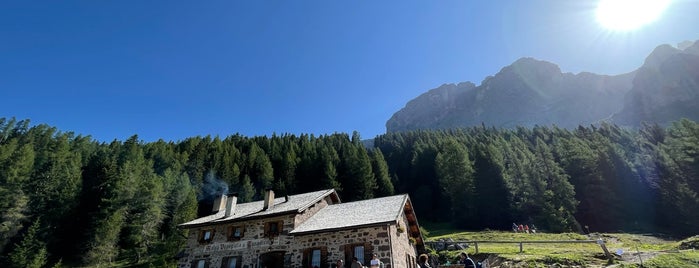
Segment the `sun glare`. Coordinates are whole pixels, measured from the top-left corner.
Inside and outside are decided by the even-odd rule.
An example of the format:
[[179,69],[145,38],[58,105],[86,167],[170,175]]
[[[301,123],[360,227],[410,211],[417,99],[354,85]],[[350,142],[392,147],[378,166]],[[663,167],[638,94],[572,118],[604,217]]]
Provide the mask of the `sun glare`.
[[596,10],[597,21],[605,28],[616,31],[632,31],[651,23],[658,19],[662,14],[669,4],[671,0],[600,0]]

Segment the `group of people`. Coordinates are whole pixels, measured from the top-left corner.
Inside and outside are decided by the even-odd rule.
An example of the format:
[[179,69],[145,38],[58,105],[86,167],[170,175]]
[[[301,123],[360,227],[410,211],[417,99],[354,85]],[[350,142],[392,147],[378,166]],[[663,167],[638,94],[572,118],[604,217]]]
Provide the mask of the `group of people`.
[[[464,264],[464,268],[477,268],[476,263],[470,258],[466,252],[461,252],[459,256],[459,264]],[[421,268],[432,268],[432,267],[429,263],[429,256],[426,254],[421,254],[418,259],[418,267]]]
[[[379,259],[377,254],[375,253],[374,253],[371,260],[370,261],[370,268],[384,268],[384,263]],[[347,268],[364,268],[363,264],[359,261],[357,257],[353,257],[350,266]],[[341,268],[345,268],[343,259],[338,259],[336,262],[336,267]]]
[[[459,256],[460,258],[459,263],[464,264],[464,268],[477,268],[476,263],[470,258],[466,252],[462,252]],[[421,254],[418,258],[418,268],[432,268],[429,262],[429,256],[426,254]],[[373,254],[373,256],[370,262],[370,268],[384,268],[384,263],[379,259],[377,254]],[[359,260],[354,256],[350,265],[348,268],[365,268]],[[336,261],[336,268],[346,268],[344,262],[341,258]]]
[[531,229],[528,224],[523,225],[521,224],[517,225],[516,223],[512,223],[512,228],[515,233],[536,233],[536,228],[534,224],[532,224]]

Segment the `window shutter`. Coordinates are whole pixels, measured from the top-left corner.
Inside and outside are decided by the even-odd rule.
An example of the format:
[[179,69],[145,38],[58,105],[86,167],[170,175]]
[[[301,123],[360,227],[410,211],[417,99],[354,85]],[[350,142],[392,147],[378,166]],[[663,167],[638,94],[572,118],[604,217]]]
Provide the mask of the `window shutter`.
[[270,224],[272,223],[265,223],[264,232],[264,237],[266,237],[270,236],[269,231],[270,233]]
[[282,230],[283,226],[283,221],[279,221],[278,223],[277,221],[277,229],[278,233],[276,234],[281,235],[283,230],[283,228]]
[[304,249],[302,256],[303,256],[302,263],[302,267],[309,267],[310,260],[311,256],[310,257],[311,251],[311,249]]
[[328,266],[327,247],[321,247],[321,258],[320,260],[321,264],[321,268],[328,268]]
[[373,247],[371,243],[369,242],[365,242],[364,245],[364,254],[365,264],[368,266],[371,259],[372,259],[373,253]]
[[241,230],[240,236],[241,238],[244,237],[245,229],[246,226],[244,225],[242,225],[240,226]]
[[345,263],[348,268],[351,263],[351,257],[353,256],[352,249],[353,251],[351,244],[346,244],[348,245],[344,245],[344,257]]

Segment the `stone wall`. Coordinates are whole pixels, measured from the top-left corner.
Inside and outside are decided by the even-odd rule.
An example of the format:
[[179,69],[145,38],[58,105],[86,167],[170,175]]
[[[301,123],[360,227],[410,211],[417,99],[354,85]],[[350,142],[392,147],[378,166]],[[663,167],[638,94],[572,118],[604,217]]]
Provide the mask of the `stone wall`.
[[310,218],[320,210],[326,207],[330,204],[332,204],[332,201],[329,196],[327,196],[321,200],[305,210],[300,214],[297,215],[294,223],[296,227],[297,226],[304,222],[308,219]]
[[[410,267],[414,267],[413,263],[408,262],[413,262],[417,259],[417,255],[415,247],[410,242],[408,231],[408,220],[403,213],[402,216],[398,221],[398,225],[391,225],[389,233],[391,236],[392,245],[393,245],[394,264],[396,268],[401,267],[409,268]],[[402,231],[398,231],[399,227],[402,228]]]
[[[344,230],[326,233],[322,233],[296,236],[294,243],[299,247],[294,252],[294,262],[292,267],[301,267],[304,250],[310,248],[326,247],[327,251],[327,258],[328,262],[333,263],[339,259],[349,262],[351,256],[346,256],[346,250],[351,250],[347,248],[353,245],[368,244],[367,252],[378,254],[379,258],[386,264],[386,268],[389,268],[392,259],[390,247],[389,231],[390,227],[387,225],[382,226],[378,226]],[[368,265],[371,258],[370,253],[369,256],[365,256],[365,265]]]
[[[251,268],[256,266],[258,257],[261,253],[272,251],[288,251],[294,245],[293,241],[293,237],[287,235],[289,231],[293,229],[295,219],[294,215],[287,215],[260,220],[245,221],[191,229],[189,237],[187,241],[185,252],[186,257],[180,259],[178,267],[183,268],[189,268],[194,260],[203,259],[207,259],[210,268],[217,267],[221,267],[222,258],[227,257],[241,257],[242,263]],[[272,239],[264,237],[264,227],[266,222],[283,221],[283,227],[280,235]],[[241,225],[246,227],[242,238],[238,241],[228,241],[227,234],[227,230],[229,226],[239,226]],[[213,238],[209,243],[201,244],[198,240],[201,231],[213,228],[215,231]]]

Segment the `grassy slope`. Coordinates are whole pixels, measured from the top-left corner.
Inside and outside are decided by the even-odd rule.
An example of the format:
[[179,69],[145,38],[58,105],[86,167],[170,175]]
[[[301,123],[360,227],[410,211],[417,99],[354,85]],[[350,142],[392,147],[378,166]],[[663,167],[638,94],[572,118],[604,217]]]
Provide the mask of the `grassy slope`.
[[[557,267],[638,267],[640,262],[637,252],[640,252],[643,267],[699,267],[699,250],[679,250],[681,241],[650,236],[620,233],[595,235],[591,237],[573,233],[551,234],[547,233],[529,234],[496,231],[466,232],[450,231],[447,225],[437,225],[431,224],[426,228],[430,231],[427,241],[437,241],[441,239],[452,239],[456,241],[524,241],[523,253],[519,253],[519,244],[495,244],[479,243],[479,254],[475,254],[475,248],[472,244],[466,251],[478,261],[488,258],[491,263],[504,267],[547,267],[557,264],[562,265]],[[600,246],[596,244],[527,244],[526,241],[547,240],[593,240],[602,237],[610,253],[621,252],[621,256],[615,256],[615,260],[611,262],[607,260]],[[441,263],[456,260],[460,251],[456,250],[435,252],[439,257]],[[699,236],[684,240],[699,241]]]

